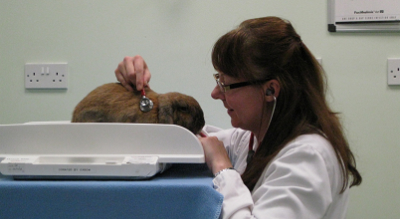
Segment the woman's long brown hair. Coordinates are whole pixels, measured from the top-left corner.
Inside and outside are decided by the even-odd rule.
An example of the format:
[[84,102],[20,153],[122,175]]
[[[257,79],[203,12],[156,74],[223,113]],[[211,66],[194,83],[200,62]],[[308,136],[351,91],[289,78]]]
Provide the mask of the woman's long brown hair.
[[287,143],[302,134],[318,133],[328,139],[334,149],[342,171],[343,181],[342,192],[348,187],[351,174],[352,180],[349,187],[361,184],[362,178],[356,168],[356,161],[345,137],[337,113],[333,112],[328,105],[325,98],[326,88],[326,83],[324,71],[289,22],[277,17],[265,17],[244,21],[235,29],[222,36],[214,46],[212,54],[212,61],[215,69],[229,76],[253,81],[273,78],[279,81],[281,87],[274,115],[268,130],[255,155],[242,175],[242,179],[251,192],[266,166],[279,152]]

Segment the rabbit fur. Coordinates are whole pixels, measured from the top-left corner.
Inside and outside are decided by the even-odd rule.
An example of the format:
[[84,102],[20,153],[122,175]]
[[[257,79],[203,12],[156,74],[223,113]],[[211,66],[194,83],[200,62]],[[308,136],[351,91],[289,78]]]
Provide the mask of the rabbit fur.
[[129,91],[119,83],[109,83],[98,87],[92,91],[78,103],[73,112],[72,122],[110,122],[133,123],[155,123],[174,124],[182,126],[186,128],[195,134],[199,133],[205,124],[204,115],[202,110],[198,102],[193,97],[179,93],[173,92],[162,94],[158,94],[149,88],[145,88],[146,97],[153,101],[153,109],[148,112],[142,112],[139,108],[139,103],[142,97],[140,91]]

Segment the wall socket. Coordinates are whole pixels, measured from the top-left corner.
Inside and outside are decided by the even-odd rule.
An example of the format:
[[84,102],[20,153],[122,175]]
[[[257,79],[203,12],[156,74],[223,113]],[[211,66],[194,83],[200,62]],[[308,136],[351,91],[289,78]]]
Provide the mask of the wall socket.
[[400,85],[400,58],[396,59],[388,59],[388,85]]
[[27,63],[25,66],[25,88],[28,89],[67,89],[68,82],[67,63],[49,63],[45,64],[45,63],[38,64]]

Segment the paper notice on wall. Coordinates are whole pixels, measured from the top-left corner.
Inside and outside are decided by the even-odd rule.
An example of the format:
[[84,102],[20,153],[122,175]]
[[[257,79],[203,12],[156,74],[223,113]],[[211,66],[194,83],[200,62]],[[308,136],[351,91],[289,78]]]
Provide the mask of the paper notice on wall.
[[400,0],[335,0],[335,22],[336,24],[353,22],[357,23],[366,22],[400,22]]

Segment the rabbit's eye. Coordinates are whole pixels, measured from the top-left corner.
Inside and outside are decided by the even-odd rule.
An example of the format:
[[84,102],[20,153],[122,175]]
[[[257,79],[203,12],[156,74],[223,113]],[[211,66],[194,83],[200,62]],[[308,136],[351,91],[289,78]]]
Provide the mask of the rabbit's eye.
[[184,112],[189,112],[189,108],[186,106],[179,106],[178,109],[179,111]]

